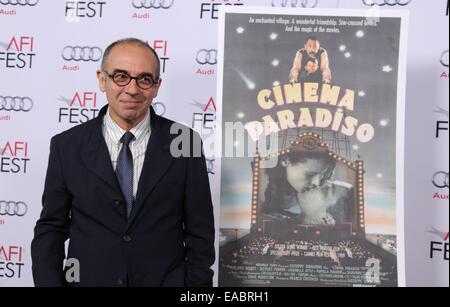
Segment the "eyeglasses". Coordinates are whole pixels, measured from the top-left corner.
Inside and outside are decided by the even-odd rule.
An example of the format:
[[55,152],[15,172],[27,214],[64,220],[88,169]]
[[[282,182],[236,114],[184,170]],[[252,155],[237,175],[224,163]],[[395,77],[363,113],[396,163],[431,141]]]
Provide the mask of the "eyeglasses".
[[116,71],[112,74],[109,74],[106,70],[102,72],[107,76],[112,79],[115,84],[121,87],[127,86],[131,81],[131,80],[135,79],[138,87],[145,90],[149,89],[155,86],[160,80],[160,78],[156,78],[156,81],[154,78],[151,74],[147,73],[142,74],[136,77],[131,77],[127,72],[121,71]]

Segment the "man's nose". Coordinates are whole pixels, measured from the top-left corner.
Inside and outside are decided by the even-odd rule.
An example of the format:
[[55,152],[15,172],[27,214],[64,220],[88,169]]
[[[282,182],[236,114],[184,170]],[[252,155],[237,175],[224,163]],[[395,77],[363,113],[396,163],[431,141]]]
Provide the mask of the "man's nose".
[[319,186],[321,181],[321,179],[320,175],[315,175],[317,176],[312,177],[311,181],[311,185],[315,187]]
[[135,96],[139,94],[139,88],[137,84],[137,80],[136,79],[132,79],[128,85],[125,88],[126,93],[132,96]]

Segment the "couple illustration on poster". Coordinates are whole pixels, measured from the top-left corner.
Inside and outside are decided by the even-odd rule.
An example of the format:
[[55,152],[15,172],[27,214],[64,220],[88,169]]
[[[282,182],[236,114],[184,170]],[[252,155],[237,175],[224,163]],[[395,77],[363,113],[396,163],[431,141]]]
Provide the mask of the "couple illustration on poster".
[[[268,182],[264,197],[263,212],[269,220],[287,221],[292,220],[296,223],[306,225],[319,225],[334,226],[351,220],[351,198],[352,184],[345,181],[335,180],[334,175],[336,171],[336,160],[325,152],[300,150],[291,152],[281,157],[275,167],[266,169]],[[303,82],[331,83],[331,74],[327,51],[320,46],[320,41],[315,37],[308,37],[305,42],[304,47],[297,50],[289,76],[290,83]]]
[[293,221],[298,224],[307,225],[333,226],[351,221],[352,211],[351,198],[353,186],[349,182],[336,180],[336,160],[326,152],[309,151],[293,151],[280,157],[276,166],[272,168],[267,168],[265,173],[268,179],[263,202],[264,213],[269,220]]

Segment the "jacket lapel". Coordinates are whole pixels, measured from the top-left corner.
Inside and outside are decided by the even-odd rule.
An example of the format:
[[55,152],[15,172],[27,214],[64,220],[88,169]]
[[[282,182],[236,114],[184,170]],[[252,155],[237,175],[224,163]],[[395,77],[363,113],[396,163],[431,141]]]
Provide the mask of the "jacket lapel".
[[84,162],[91,171],[95,173],[98,177],[109,185],[119,193],[121,193],[119,184],[114,173],[110,155],[102,131],[102,119],[107,109],[107,105],[101,109],[98,117],[93,122],[93,128],[91,129],[91,133],[87,140],[83,149],[83,153],[82,158]]
[[167,135],[169,130],[165,131],[165,128],[162,124],[162,120],[154,111],[152,107],[150,107],[151,117],[151,135],[147,147],[143,166],[138,185],[136,200],[128,222],[128,226],[129,228],[144,205],[146,199],[166,172],[173,161],[173,159],[170,153],[170,139]]

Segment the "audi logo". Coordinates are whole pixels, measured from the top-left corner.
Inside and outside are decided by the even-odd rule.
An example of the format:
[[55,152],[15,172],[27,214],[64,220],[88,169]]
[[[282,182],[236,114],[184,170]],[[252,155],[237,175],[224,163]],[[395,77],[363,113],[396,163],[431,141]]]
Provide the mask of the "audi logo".
[[196,60],[198,64],[203,65],[209,64],[210,65],[216,65],[217,63],[217,57],[218,53],[216,49],[202,49],[200,50],[199,50],[196,56]]
[[367,6],[405,6],[409,4],[412,0],[362,0],[363,4]]
[[272,6],[275,7],[294,7],[311,8],[315,8],[318,4],[319,0],[272,0]]
[[435,187],[443,189],[444,188],[449,188],[449,173],[447,172],[439,171],[441,172],[437,172],[433,175],[433,179],[432,182]]
[[156,114],[160,116],[164,116],[166,112],[166,106],[161,102],[154,102],[152,105],[153,108]]
[[86,62],[90,61],[97,62],[102,58],[103,51],[99,47],[77,46],[65,46],[62,52],[62,58],[67,61],[82,61]]
[[30,6],[34,6],[40,1],[38,0],[0,0],[0,4],[7,5],[11,5]]
[[449,50],[447,50],[443,52],[440,59],[440,62],[443,66],[448,67],[449,67]]
[[0,200],[0,216],[16,216],[21,217],[25,215],[27,213],[28,209],[27,205],[23,202],[8,201],[4,201]]
[[33,102],[31,98],[30,97],[6,96],[0,96],[0,111],[13,111],[18,112],[22,111],[25,112],[29,112],[33,107]]
[[151,9],[149,8],[158,9],[168,9],[172,7],[174,3],[174,0],[133,0],[132,2],[132,6],[137,9]]

